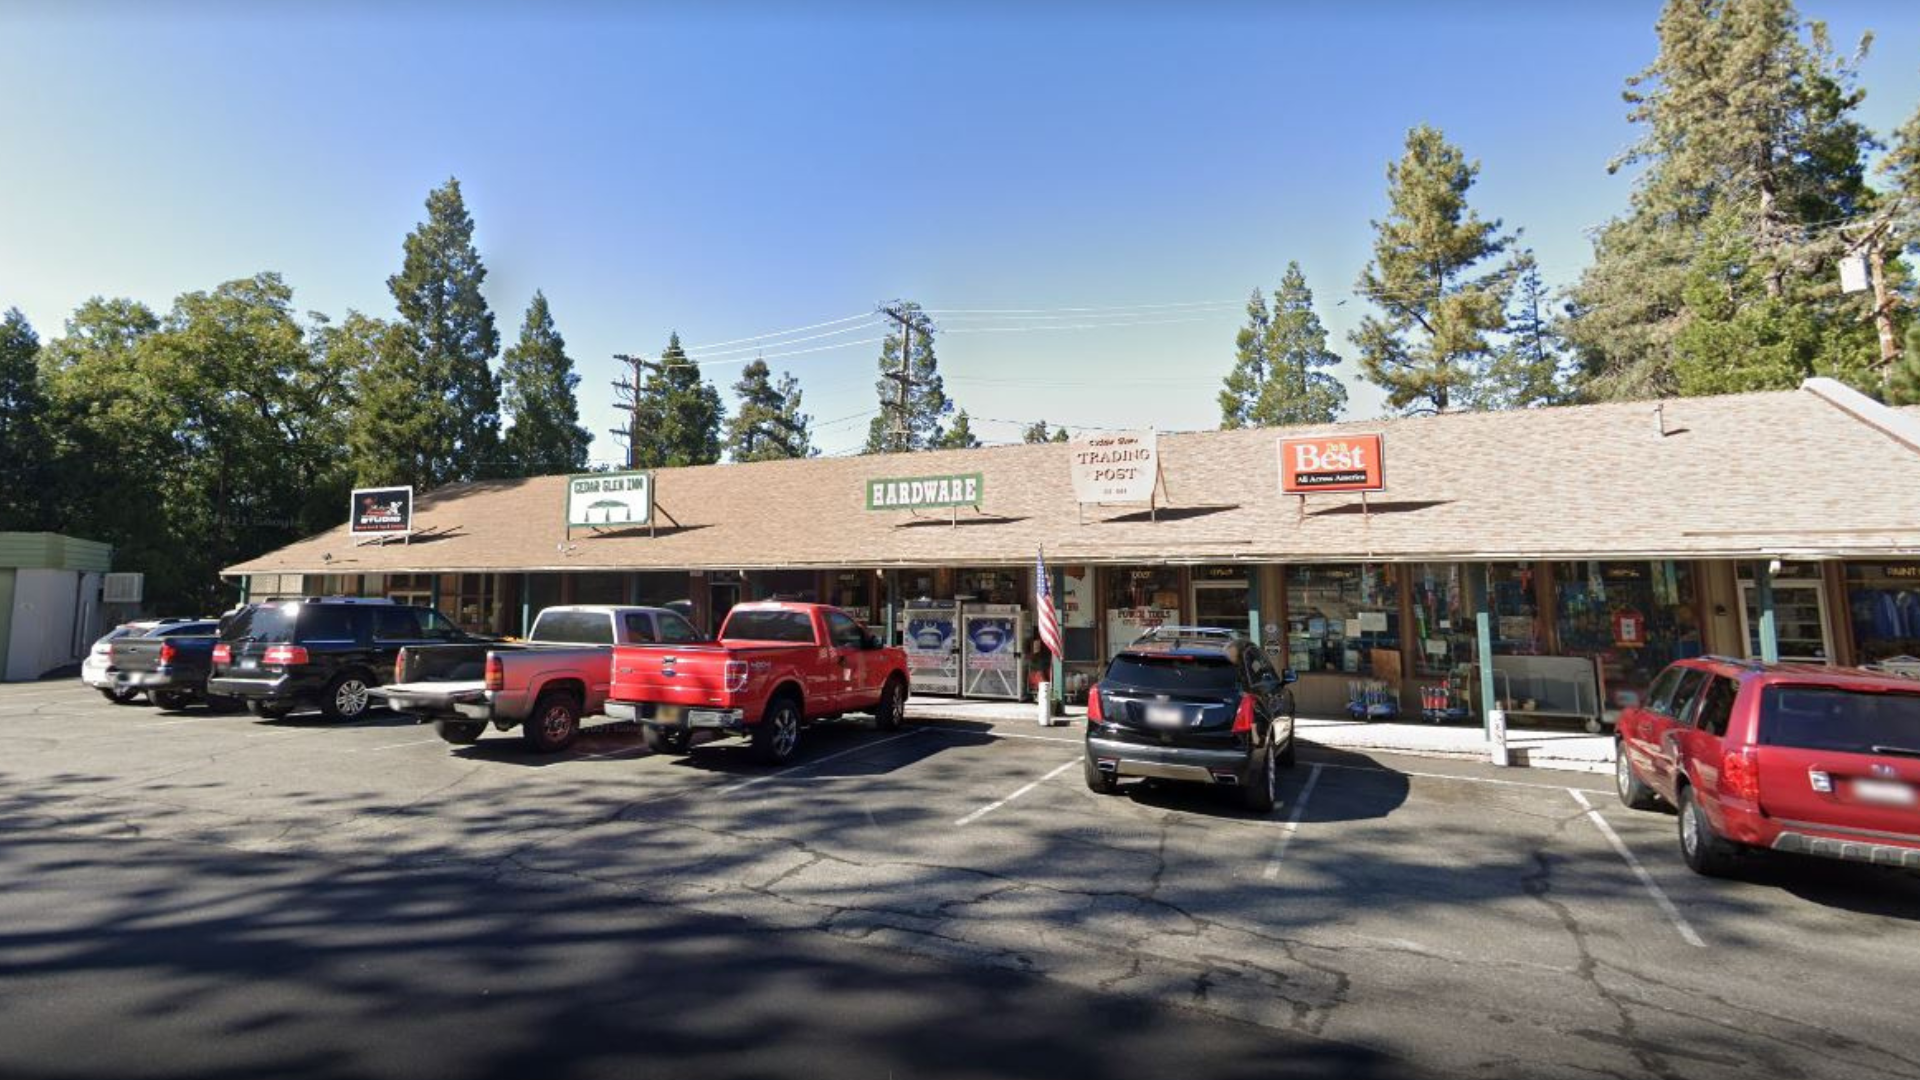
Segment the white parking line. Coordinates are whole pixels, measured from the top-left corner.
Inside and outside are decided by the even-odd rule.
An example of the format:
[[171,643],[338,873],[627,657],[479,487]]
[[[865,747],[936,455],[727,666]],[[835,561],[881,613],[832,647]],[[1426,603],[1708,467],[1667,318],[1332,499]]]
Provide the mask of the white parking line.
[[777,779],[795,772],[816,767],[839,758],[920,734],[923,729],[917,729],[850,748],[844,751],[795,765],[778,771],[753,778],[718,790],[719,795],[729,795],[749,787]]
[[1587,816],[1597,827],[1651,895],[1656,904],[1674,925],[1682,938],[1690,945],[1705,948],[1706,944],[1686,920],[1678,909],[1608,823],[1580,789],[1568,788],[1567,790],[1584,809]]
[[1284,825],[1269,862],[1263,872],[1263,878],[1270,881],[1278,878],[1280,864],[1303,815],[1309,799],[1322,769],[1322,764],[1313,764],[1308,777],[1295,802],[1292,813]]
[[1038,779],[1022,787],[1006,797],[975,810],[955,822],[955,826],[964,826],[1022,797],[1037,787],[1075,765],[1080,763],[1080,759],[1076,758],[1059,766]]

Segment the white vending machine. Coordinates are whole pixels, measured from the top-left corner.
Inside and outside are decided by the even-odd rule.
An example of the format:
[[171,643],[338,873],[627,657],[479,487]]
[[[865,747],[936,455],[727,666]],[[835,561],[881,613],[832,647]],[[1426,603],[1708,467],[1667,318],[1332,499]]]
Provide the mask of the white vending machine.
[[1021,700],[1025,691],[1025,621],[1023,609],[1017,605],[969,605],[961,608],[961,635],[963,644],[962,691],[964,697]]

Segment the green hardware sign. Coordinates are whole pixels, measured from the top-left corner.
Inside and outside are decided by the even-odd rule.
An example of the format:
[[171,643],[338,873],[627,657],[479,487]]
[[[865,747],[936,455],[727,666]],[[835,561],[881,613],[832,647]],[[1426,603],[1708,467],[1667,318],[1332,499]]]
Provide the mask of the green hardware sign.
[[983,473],[971,473],[919,477],[866,480],[866,509],[871,510],[922,509],[980,505],[984,492]]

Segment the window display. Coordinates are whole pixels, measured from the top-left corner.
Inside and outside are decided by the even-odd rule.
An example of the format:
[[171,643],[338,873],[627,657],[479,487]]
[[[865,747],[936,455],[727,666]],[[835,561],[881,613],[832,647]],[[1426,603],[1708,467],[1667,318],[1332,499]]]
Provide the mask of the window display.
[[1021,584],[1023,574],[1018,570],[1007,568],[960,570],[955,574],[954,597],[970,604],[1024,605]]
[[1123,568],[1105,570],[1107,611],[1107,651],[1110,658],[1152,628],[1165,624],[1178,624],[1180,620],[1180,578],[1178,569],[1169,567]]
[[1494,655],[1537,655],[1547,651],[1546,635],[1539,607],[1533,565],[1528,563],[1496,563],[1487,565],[1486,573],[1493,651]]
[[1390,564],[1339,564],[1322,566],[1295,566],[1287,569],[1286,580],[1290,665],[1298,672],[1334,672],[1397,679],[1399,675],[1401,567]]
[[1920,562],[1876,564],[1849,564],[1846,568],[1847,596],[1857,658],[1860,663],[1872,663],[1899,657],[1920,657]]
[[1468,587],[1468,575],[1482,572],[1480,567],[1456,563],[1413,564],[1409,569],[1413,625],[1409,646],[1414,652],[1416,674],[1422,676],[1448,676],[1459,666],[1473,664],[1476,647],[1477,624]]
[[1700,655],[1702,647],[1695,603],[1695,588],[1689,564],[1667,560],[1648,562],[1566,562],[1554,564],[1560,654],[1593,658],[1599,665],[1606,711],[1612,712],[1639,703],[1655,676],[1675,659]]

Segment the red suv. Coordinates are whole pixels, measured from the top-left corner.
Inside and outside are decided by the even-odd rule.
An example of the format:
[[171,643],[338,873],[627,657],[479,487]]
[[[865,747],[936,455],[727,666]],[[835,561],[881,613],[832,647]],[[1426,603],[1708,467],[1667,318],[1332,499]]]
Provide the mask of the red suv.
[[1703,657],[1678,661],[1659,675],[1640,705],[1622,713],[1618,725],[1616,780],[1622,802],[1633,809],[1652,809],[1662,802],[1679,810],[1679,844],[1687,865],[1699,873],[1717,876],[1730,872],[1738,855],[1753,849],[1770,849],[1920,870],[1920,681],[1853,669]]

